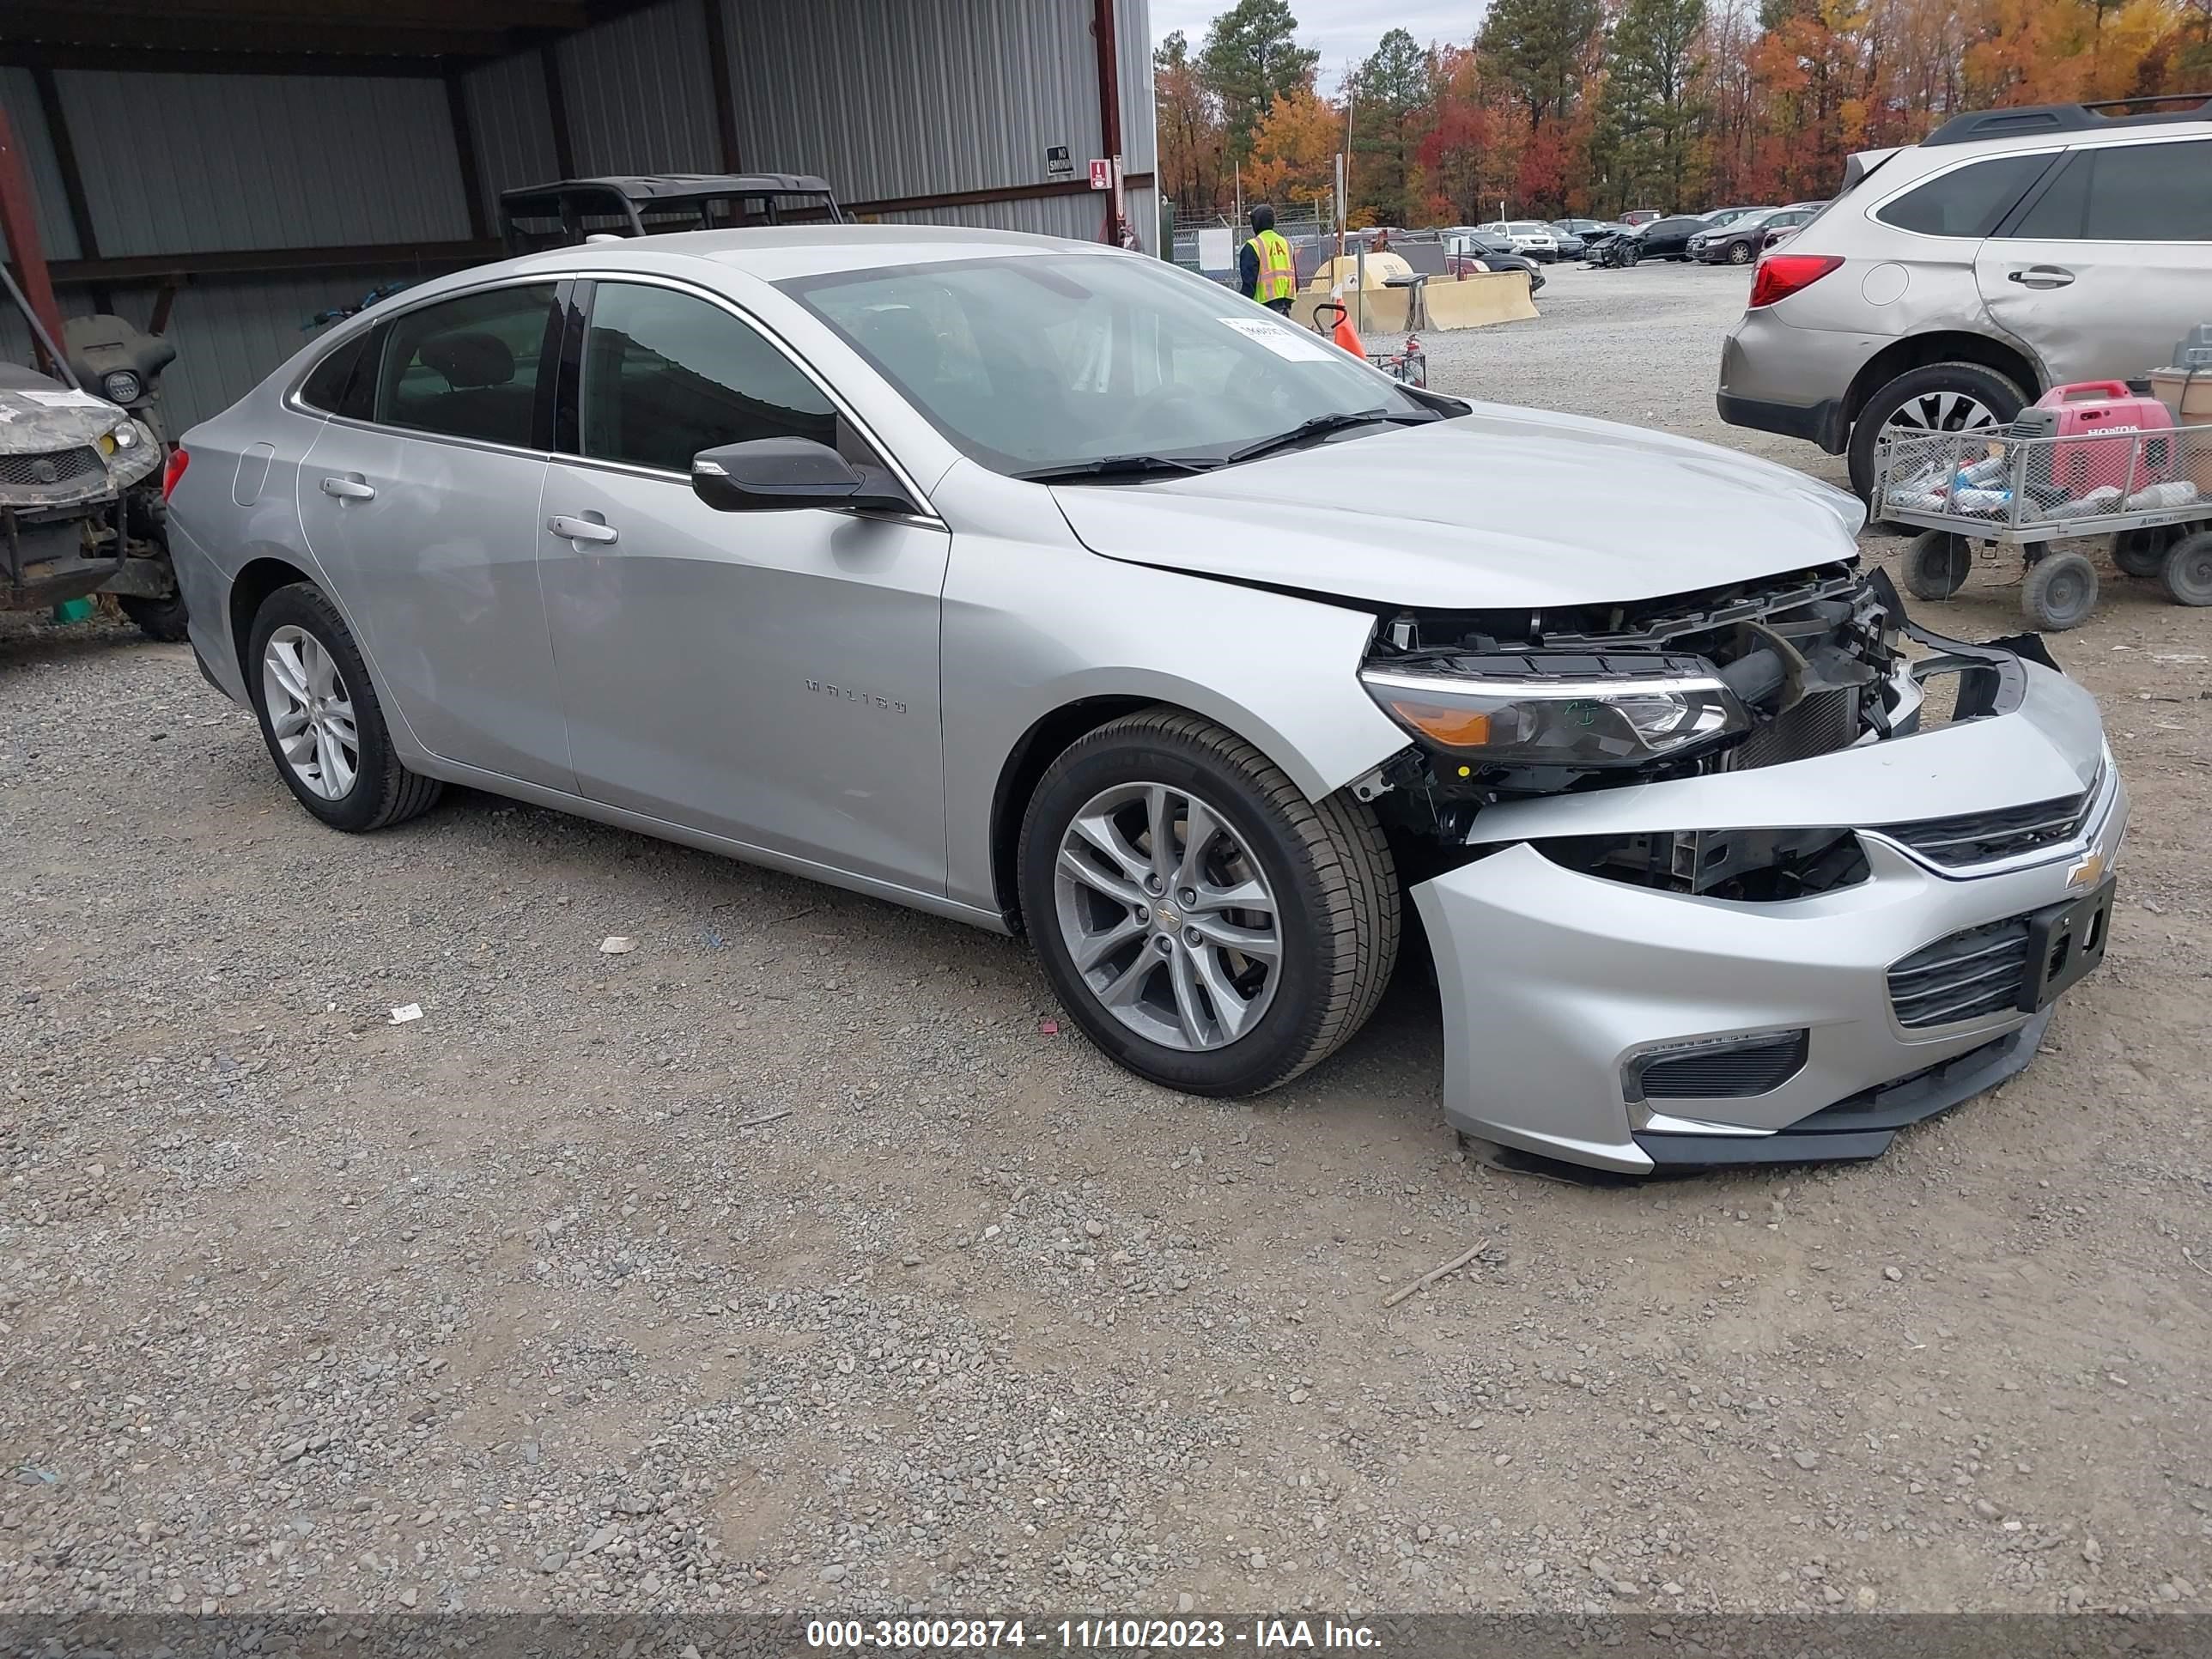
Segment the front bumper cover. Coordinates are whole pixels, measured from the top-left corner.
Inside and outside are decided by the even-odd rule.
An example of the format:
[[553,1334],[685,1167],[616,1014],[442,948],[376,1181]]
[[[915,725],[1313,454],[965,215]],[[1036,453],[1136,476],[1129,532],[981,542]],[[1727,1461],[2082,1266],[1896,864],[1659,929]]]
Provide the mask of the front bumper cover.
[[[1511,803],[1481,812],[1469,840],[1487,854],[1412,889],[1435,953],[1445,1024],[1445,1116],[1460,1130],[1521,1150],[1621,1172],[1646,1174],[1656,1167],[1875,1157],[1900,1127],[1966,1100],[2027,1064],[2048,1015],[2009,1009],[1927,1030],[1900,1025],[1889,1000],[1888,968],[1958,931],[2021,916],[2081,895],[2087,859],[2110,869],[2124,834],[2128,802],[2089,694],[2049,668],[2008,659],[2008,704],[1980,718],[1778,766]],[[2096,795],[2071,841],[1966,872],[1944,868],[1870,827],[1858,828],[1869,874],[1856,884],[1781,903],[1740,902],[1642,887],[1569,868],[1540,850],[1550,838],[1693,830],[1877,826],[2015,807],[2094,789]],[[1804,1032],[1804,1064],[1778,1086],[1749,1097],[1632,1102],[1623,1079],[1649,1049],[1776,1030]],[[1925,643],[1989,654],[1913,630]]]

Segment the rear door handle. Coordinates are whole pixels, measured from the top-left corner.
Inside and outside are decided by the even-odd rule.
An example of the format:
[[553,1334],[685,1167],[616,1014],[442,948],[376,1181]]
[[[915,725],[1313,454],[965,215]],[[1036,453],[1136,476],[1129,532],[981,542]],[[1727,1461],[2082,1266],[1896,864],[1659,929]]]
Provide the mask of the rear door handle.
[[613,544],[618,541],[618,532],[613,526],[591,520],[570,515],[556,515],[548,521],[548,530],[556,537],[574,543]]
[[320,481],[320,488],[326,495],[343,500],[373,500],[377,492],[374,487],[357,478],[327,475]]
[[2046,265],[2036,265],[2008,272],[2008,280],[2023,286],[2041,289],[2057,289],[2069,285],[2075,279],[2073,273],[2062,268]]

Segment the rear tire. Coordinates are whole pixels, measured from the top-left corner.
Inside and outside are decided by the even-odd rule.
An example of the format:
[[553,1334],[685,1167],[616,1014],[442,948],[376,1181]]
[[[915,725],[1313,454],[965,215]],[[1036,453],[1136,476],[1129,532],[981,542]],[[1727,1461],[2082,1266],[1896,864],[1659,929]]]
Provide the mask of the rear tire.
[[367,665],[341,615],[318,586],[302,581],[278,588],[264,599],[254,618],[245,669],[247,686],[270,756],[280,777],[303,806],[326,825],[352,834],[381,829],[417,816],[436,803],[444,785],[406,769],[397,757]]
[[[1342,1046],[1373,1013],[1395,964],[1401,928],[1400,896],[1390,853],[1371,810],[1340,794],[1314,804],[1254,745],[1188,713],[1158,707],[1109,723],[1075,742],[1046,770],[1024,817],[1018,882],[1025,927],[1057,997],[1096,1046],[1133,1072],[1169,1088],[1206,1097],[1255,1094],[1285,1083]],[[1227,928],[1255,942],[1251,957],[1212,943]],[[1233,890],[1253,895],[1253,902],[1229,910],[1211,896]],[[1210,872],[1185,885],[1200,848],[1210,849]],[[1176,1030],[1194,982],[1200,1018]],[[1212,823],[1192,842],[1200,809]],[[1071,878],[1070,853],[1089,870]]]
[[1972,568],[1972,548],[1963,537],[1932,529],[1917,536],[1907,550],[1904,572],[1905,587],[1913,597],[1931,602],[1948,599],[1962,586]]
[[2029,567],[2022,591],[2022,612],[2039,628],[2050,631],[2065,631],[2085,623],[2094,611],[2099,586],[2096,571],[2089,559],[2080,552],[2049,553]]
[[2162,574],[2166,555],[2177,532],[2172,527],[2153,527],[2118,532],[2112,538],[2112,557],[2116,568],[2124,575],[2137,578],[2159,578]]
[[181,642],[188,637],[188,614],[181,592],[159,599],[137,594],[115,595],[119,608],[149,639],[165,643]]
[[2175,603],[2192,606],[2212,605],[2212,531],[2203,531],[2184,538],[2166,551],[2160,574],[2162,587]]
[[1951,362],[1912,369],[1881,386],[1867,400],[1856,416],[1846,451],[1851,485],[1863,501],[1872,502],[1876,447],[1884,428],[1904,411],[1911,410],[1911,417],[1900,423],[1908,428],[1931,432],[1978,429],[1985,423],[1994,438],[1996,428],[2012,421],[2027,400],[2018,384],[1979,363]]

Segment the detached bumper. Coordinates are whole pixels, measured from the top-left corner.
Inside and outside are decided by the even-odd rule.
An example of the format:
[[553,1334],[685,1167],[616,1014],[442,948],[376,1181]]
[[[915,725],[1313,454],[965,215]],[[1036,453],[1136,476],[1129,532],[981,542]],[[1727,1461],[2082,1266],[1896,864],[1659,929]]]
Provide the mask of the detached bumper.
[[[2060,675],[2022,661],[2019,702],[2008,712],[1771,768],[1512,804],[1480,815],[1477,839],[1496,851],[1412,890],[1435,951],[1446,1030],[1445,1115],[1461,1130],[1522,1150],[1611,1170],[1875,1157],[1899,1128],[1966,1100],[2027,1065],[2049,1014],[2032,1004],[2038,969],[2026,929],[2009,925],[2094,893],[2118,854],[2129,805],[2087,694]],[[1726,901],[1642,887],[1569,868],[1540,850],[1549,837],[1701,830],[1893,825],[2088,795],[2077,828],[2064,842],[1961,869],[1939,865],[1879,829],[1859,829],[1868,878],[1813,897],[1770,903]],[[1960,1019],[1929,1020],[1946,1006],[1905,960],[1961,934],[1942,973],[1978,975],[2001,1000]],[[1646,1085],[1659,1061],[1670,1063],[1665,1090]],[[2102,923],[2081,948],[2102,954]]]

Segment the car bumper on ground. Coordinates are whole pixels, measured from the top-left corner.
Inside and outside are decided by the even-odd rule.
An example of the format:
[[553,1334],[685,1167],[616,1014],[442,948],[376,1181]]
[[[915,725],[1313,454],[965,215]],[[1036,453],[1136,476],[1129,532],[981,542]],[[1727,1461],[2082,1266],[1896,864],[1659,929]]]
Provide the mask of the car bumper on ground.
[[[1482,815],[1509,821],[1481,836],[1496,851],[1412,890],[1435,952],[1446,1034],[1445,1115],[1461,1131],[1523,1151],[1633,1175],[1668,1167],[1871,1158],[1899,1128],[1969,1099],[2028,1063],[2048,1016],[2035,952],[2057,959],[2051,927],[2066,929],[2063,982],[2102,956],[2110,875],[2126,826],[2127,795],[2103,743],[2094,701],[2062,676],[2025,662],[2018,707],[1941,729],[1759,769],[1515,804]],[[1628,884],[1572,869],[1542,851],[1547,839],[1595,833],[1891,824],[2024,807],[2069,795],[2088,797],[2075,830],[2062,842],[1962,870],[1934,864],[1875,828],[1858,831],[1869,872],[1857,884],[1782,903],[1725,902]],[[1949,1023],[1927,1023],[1968,982],[2006,993],[2003,1004]]]

